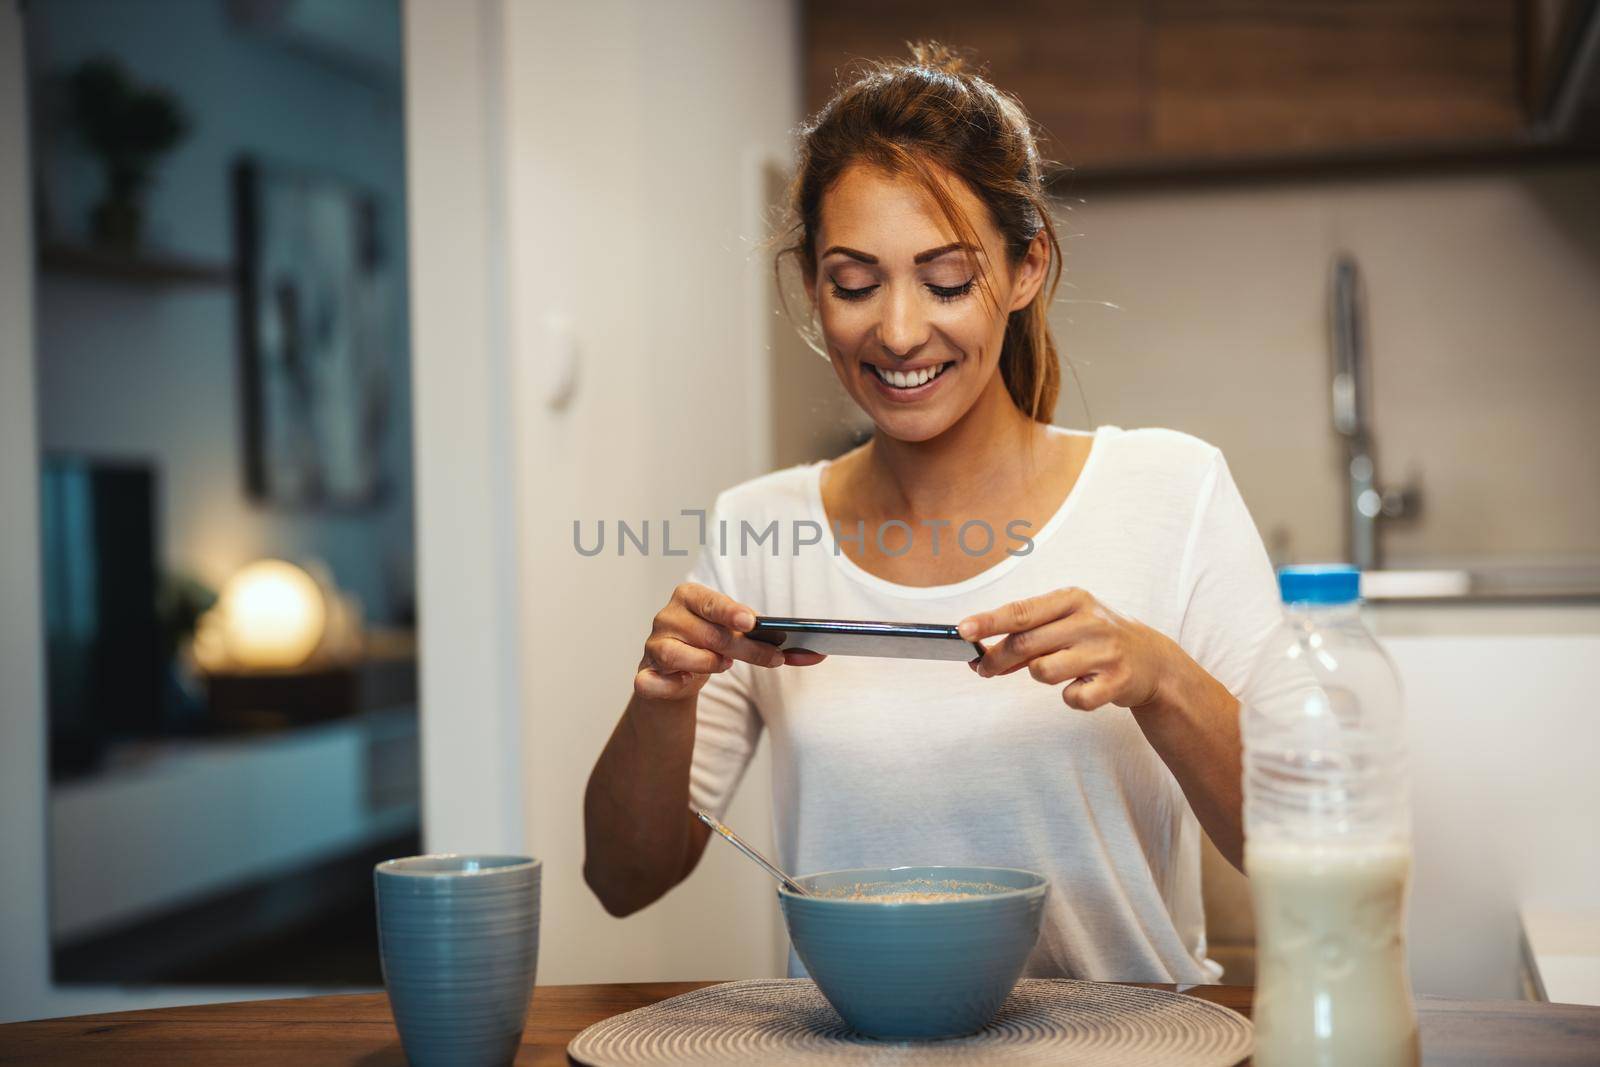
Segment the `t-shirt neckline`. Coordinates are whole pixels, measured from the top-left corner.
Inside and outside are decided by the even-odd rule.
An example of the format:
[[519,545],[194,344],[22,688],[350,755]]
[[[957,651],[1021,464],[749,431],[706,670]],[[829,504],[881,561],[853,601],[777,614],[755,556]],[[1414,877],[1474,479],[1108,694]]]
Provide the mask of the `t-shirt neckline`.
[[[831,538],[825,543],[836,565],[850,578],[873,589],[906,599],[930,599],[958,596],[996,581],[1014,568],[1026,555],[1010,555],[970,577],[959,582],[930,586],[911,586],[889,581],[864,569],[842,551],[834,551],[831,539],[833,527],[825,509],[821,491],[821,471],[828,460],[816,460],[807,469],[806,484],[809,508],[813,518]],[[1084,494],[1084,488],[1105,449],[1103,444],[1118,427],[1102,425],[1090,432],[1049,425],[1049,430],[1055,433],[1093,437],[1090,452],[1071,489],[1056,510],[1032,539],[1035,551],[1059,529]]]

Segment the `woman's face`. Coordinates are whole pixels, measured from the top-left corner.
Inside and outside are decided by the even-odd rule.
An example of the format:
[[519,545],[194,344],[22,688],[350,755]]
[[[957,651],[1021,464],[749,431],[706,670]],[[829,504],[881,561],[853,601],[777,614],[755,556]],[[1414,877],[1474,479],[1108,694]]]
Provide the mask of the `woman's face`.
[[996,389],[1008,405],[998,365],[1009,312],[1028,306],[1042,283],[1049,253],[1042,234],[1015,267],[1006,258],[1004,241],[983,203],[957,177],[941,175],[947,189],[981,244],[970,250],[951,229],[935,202],[915,178],[895,176],[865,164],[849,167],[821,199],[815,276],[806,288],[818,314],[827,353],[845,389],[884,433],[903,441],[925,441],[942,433],[972,409],[986,390]]

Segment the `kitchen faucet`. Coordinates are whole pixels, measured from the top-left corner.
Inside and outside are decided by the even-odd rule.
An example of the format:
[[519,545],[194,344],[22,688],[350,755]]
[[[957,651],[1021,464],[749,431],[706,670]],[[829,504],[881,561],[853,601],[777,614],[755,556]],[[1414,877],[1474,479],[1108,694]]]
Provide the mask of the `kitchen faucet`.
[[1420,489],[1413,485],[1395,491],[1378,488],[1368,410],[1369,387],[1363,313],[1364,303],[1359,269],[1353,257],[1343,252],[1334,259],[1331,296],[1331,345],[1333,353],[1332,408],[1334,429],[1345,438],[1348,494],[1346,550],[1350,563],[1364,572],[1375,569],[1382,563],[1378,535],[1378,519],[1414,516],[1420,505]]

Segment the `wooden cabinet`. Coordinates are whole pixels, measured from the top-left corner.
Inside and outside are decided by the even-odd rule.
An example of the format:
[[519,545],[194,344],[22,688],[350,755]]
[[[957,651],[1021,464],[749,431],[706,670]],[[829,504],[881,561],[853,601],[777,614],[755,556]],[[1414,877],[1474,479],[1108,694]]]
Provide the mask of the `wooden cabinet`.
[[1516,0],[1145,0],[1141,2],[1031,0],[986,5],[942,0],[806,0],[803,7],[805,96],[811,110],[821,105],[852,58],[903,55],[909,39],[932,38],[972,51],[998,85],[1018,95],[1048,135],[1047,155],[1084,176],[1136,171],[1214,170],[1270,164],[1511,148],[1527,141],[1527,52],[1536,21],[1534,5]]

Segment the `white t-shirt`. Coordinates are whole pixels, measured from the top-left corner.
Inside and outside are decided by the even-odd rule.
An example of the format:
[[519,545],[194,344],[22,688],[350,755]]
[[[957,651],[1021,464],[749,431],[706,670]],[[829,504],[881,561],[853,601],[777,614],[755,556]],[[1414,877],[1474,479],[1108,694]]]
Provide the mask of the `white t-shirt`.
[[[1077,711],[1026,672],[981,679],[964,664],[834,656],[813,667],[764,669],[741,662],[709,679],[699,696],[690,790],[693,802],[722,815],[765,729],[772,743],[775,838],[782,867],[796,873],[900,865],[988,865],[1036,870],[1051,879],[1041,935],[1024,975],[1167,982],[1215,982],[1221,969],[1207,959],[1200,881],[1200,826],[1175,779],[1125,708]],[[1009,556],[965,581],[932,587],[903,586],[872,575],[838,550],[819,492],[822,461],[761,476],[719,494],[690,580],[721,590],[766,615],[952,624],[972,613],[1061,587],[1080,586],[1113,609],[1167,634],[1242,701],[1258,651],[1281,617],[1274,576],[1264,547],[1219,450],[1179,431],[1097,429],[1086,465],[1061,507],[1032,537],[1032,552]],[[945,552],[964,517],[953,516],[940,545]],[[905,532],[890,530],[884,541],[892,549]],[[791,948],[789,974],[805,974]],[[1021,548],[999,528],[996,544]]]

